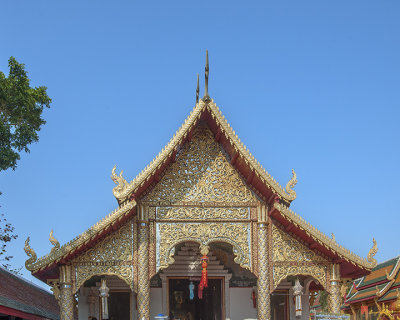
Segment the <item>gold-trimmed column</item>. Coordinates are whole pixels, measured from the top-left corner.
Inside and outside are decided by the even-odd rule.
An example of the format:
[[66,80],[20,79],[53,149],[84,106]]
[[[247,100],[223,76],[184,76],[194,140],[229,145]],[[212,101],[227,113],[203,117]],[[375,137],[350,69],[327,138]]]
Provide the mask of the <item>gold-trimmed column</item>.
[[267,207],[264,205],[258,208],[258,262],[259,274],[257,284],[258,293],[257,296],[257,304],[258,320],[269,320],[271,316],[270,307],[270,290],[269,286],[268,253],[268,224]]
[[329,312],[332,313],[339,314],[340,312],[341,301],[340,288],[340,265],[338,264],[333,264],[331,265],[330,276],[330,290],[328,300],[328,304]]
[[150,291],[149,268],[149,227],[148,220],[147,207],[143,206],[139,206],[138,211],[138,292],[137,296],[138,302],[138,320],[150,320]]
[[59,266],[60,276],[60,296],[59,300],[60,310],[60,320],[74,320],[74,300],[72,284],[71,266],[65,265]]

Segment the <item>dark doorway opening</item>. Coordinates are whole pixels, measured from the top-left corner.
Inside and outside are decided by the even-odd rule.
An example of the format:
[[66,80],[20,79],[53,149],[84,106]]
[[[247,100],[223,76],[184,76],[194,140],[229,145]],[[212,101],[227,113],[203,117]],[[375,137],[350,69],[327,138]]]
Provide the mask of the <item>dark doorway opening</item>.
[[[178,279],[169,279],[168,283],[169,293],[169,313],[170,319],[191,320],[223,320],[223,294],[222,279],[220,278],[216,279],[208,278],[208,288],[204,288],[202,300],[198,298],[198,286],[200,281],[196,279],[194,280],[187,278],[182,278]],[[190,298],[190,289],[191,281],[194,286],[193,291],[193,299]]]
[[112,320],[130,320],[130,292],[110,292],[109,298],[108,299],[108,303],[109,319]]
[[284,320],[288,319],[288,291],[286,290],[275,290],[271,295],[271,320]]

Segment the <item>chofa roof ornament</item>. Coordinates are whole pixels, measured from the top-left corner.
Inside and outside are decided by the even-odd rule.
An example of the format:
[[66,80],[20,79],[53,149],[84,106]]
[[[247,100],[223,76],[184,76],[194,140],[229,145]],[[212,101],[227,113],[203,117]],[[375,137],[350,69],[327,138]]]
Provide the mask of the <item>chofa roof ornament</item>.
[[293,200],[296,198],[296,193],[293,189],[297,183],[298,182],[296,173],[295,172],[293,168],[292,171],[292,177],[289,181],[286,186],[286,192],[290,195]]
[[51,253],[59,249],[60,248],[60,244],[58,240],[54,237],[54,233],[52,229],[49,236],[49,240],[53,246],[52,250],[51,248]]
[[30,243],[30,237],[28,237],[25,242],[24,250],[26,254],[30,257],[27,261],[26,259],[25,265],[27,270],[31,271],[33,270],[32,265],[33,264],[37,261],[37,256],[35,252],[30,246],[29,241]]
[[126,190],[129,185],[129,184],[123,177],[123,169],[118,176],[115,172],[116,170],[116,165],[115,165],[112,170],[111,178],[117,186],[113,188],[113,192],[114,196],[122,202],[126,201],[129,194],[130,193],[125,193]]
[[368,262],[369,262],[374,265],[372,266],[374,267],[377,265],[377,261],[374,257],[378,251],[377,243],[375,239],[373,237],[373,245],[371,249],[369,251],[367,257]]

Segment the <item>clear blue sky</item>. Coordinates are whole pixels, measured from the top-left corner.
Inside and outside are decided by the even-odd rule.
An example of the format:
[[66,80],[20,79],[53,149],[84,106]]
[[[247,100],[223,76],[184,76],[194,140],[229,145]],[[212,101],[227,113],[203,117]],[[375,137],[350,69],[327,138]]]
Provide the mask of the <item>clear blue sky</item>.
[[296,188],[298,196],[291,207],[327,235],[334,232],[339,243],[365,258],[375,235],[379,247],[378,260],[382,261],[400,254],[398,235],[400,209],[397,202],[400,194],[399,148],[400,84],[400,1],[318,1],[245,2],[219,1],[67,1],[3,1],[0,10],[0,70],[7,72],[7,60],[12,55],[25,64],[34,85],[46,85],[53,100],[52,108],[43,114],[47,122],[40,134],[40,142],[31,146],[31,154],[23,155],[16,171],[5,171],[0,175],[1,210],[15,227],[19,238],[8,246],[15,267],[23,266],[26,259],[22,243],[31,235],[31,244],[40,257],[52,248],[48,238],[51,228],[62,245],[79,234],[117,207],[112,191],[111,170],[115,163],[129,181],[133,179],[153,158],[170,139],[194,106],[197,71],[203,77],[206,48],[210,56],[210,94],[240,137],[263,166],[284,186],[290,178],[292,167],[296,170],[299,182]]

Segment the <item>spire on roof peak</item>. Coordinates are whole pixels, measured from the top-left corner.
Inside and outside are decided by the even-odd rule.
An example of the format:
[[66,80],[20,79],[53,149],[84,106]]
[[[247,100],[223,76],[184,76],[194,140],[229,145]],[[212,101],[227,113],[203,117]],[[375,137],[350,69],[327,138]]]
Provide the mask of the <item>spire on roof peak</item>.
[[196,105],[199,101],[199,75],[197,72],[197,81],[196,96]]
[[208,93],[208,86],[209,68],[209,63],[208,54],[208,50],[206,50],[206,57],[205,74],[205,88],[203,100],[206,101],[207,101],[211,100]]

